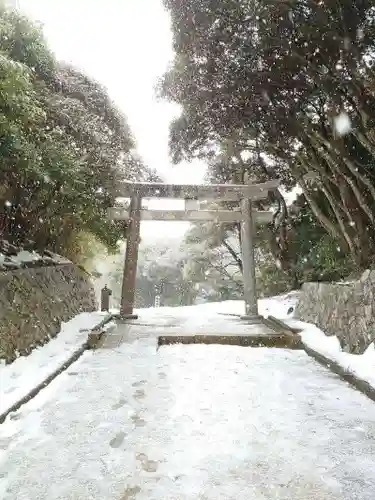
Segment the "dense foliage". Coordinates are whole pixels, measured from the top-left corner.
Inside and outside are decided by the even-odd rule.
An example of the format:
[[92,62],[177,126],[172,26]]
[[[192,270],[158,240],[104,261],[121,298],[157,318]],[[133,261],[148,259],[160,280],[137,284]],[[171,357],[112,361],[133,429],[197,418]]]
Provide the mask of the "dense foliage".
[[[182,114],[171,126],[171,147],[174,159],[201,157],[209,161],[212,178],[240,182],[247,170],[252,181],[262,181],[272,178],[280,178],[284,188],[271,195],[267,203],[276,207],[274,222],[262,231],[268,251],[279,267],[296,282],[312,276],[327,279],[348,274],[355,267],[365,267],[373,263],[375,242],[375,139],[374,126],[375,92],[373,59],[375,39],[375,3],[370,0],[355,2],[347,0],[317,2],[310,0],[267,0],[261,3],[254,0],[185,0],[163,0],[171,15],[174,40],[175,60],[160,85],[161,95],[181,105]],[[297,202],[289,205],[285,193],[298,185],[302,192]]]
[[47,45],[40,29],[20,14],[0,6],[0,227],[2,237],[18,244],[24,244],[31,240],[38,249],[50,249],[78,257],[82,245],[90,246],[93,241],[100,241],[108,248],[114,248],[122,230],[118,224],[109,224],[106,219],[106,208],[113,204],[116,185],[120,179],[148,179],[149,173],[135,153],[135,144],[125,118],[110,99],[105,89],[80,71],[57,62]]

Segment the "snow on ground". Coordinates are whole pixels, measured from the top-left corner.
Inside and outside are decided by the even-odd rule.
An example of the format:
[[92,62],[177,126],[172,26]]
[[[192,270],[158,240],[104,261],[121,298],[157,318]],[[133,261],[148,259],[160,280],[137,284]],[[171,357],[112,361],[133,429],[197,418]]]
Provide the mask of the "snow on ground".
[[[293,312],[289,312],[291,308],[295,308],[298,301],[299,292],[292,292],[284,295],[259,300],[259,313],[266,317],[270,315],[283,320],[292,327],[301,329],[302,340],[308,346],[339,364],[349,372],[368,382],[375,388],[375,345],[371,344],[363,355],[356,355],[343,352],[337,337],[325,335],[323,331],[311,324],[298,321],[293,318]],[[200,322],[206,315],[208,323],[217,329],[218,323],[218,317],[214,318],[215,313],[222,315],[244,314],[244,301],[226,301],[203,304],[197,306],[174,308],[148,309],[139,311],[141,317],[150,317],[160,314],[164,315],[167,310],[171,315],[192,317],[192,322],[196,317]]]
[[[102,319],[104,313],[85,313],[78,316],[68,323],[63,324],[61,333],[47,344],[34,350],[28,357],[20,357],[13,364],[5,366],[0,364],[0,414],[24,396],[32,389],[63,364],[87,339],[87,330],[91,328]],[[272,315],[284,320],[292,326],[301,328],[303,341],[313,349],[325,355],[359,377],[367,381],[375,387],[375,348],[372,344],[363,356],[359,356],[342,352],[337,338],[327,336],[315,326],[300,322],[292,318],[293,314],[289,313],[291,307],[295,307],[298,297],[298,292],[292,292],[285,295],[259,300],[259,312],[265,316]],[[139,310],[140,320],[145,319],[152,322],[154,317],[159,326],[157,330],[162,330],[164,324],[173,323],[175,318],[185,318],[186,325],[181,325],[181,334],[187,326],[191,329],[195,329],[197,334],[200,330],[208,333],[213,331],[224,333],[230,328],[232,333],[240,333],[241,327],[233,322],[229,324],[227,315],[244,314],[244,301],[227,301],[219,303],[209,303],[188,307],[154,308]]]
[[60,333],[46,344],[33,350],[29,356],[21,356],[10,365],[0,364],[0,413],[4,412],[28,393],[56,370],[87,340],[88,330],[92,328],[102,320],[105,314],[98,312],[92,313],[83,313],[78,315],[68,322],[62,324]]
[[[208,302],[197,306],[173,307],[140,309],[137,311],[141,317],[148,317],[159,314],[163,315],[168,311],[171,315],[180,316],[202,317],[206,315],[212,318],[215,313],[223,315],[228,314],[243,315],[245,312],[245,305],[244,301],[236,300],[231,300],[222,302]],[[298,299],[299,292],[290,292],[290,293],[270,298],[262,299],[258,300],[259,313],[266,317],[272,315],[280,319],[291,317],[288,314],[290,307],[295,307]]]
[[[31,401],[9,417],[0,428],[0,498],[7,500],[87,500],[91,499],[110,500],[288,500],[372,500],[375,486],[375,406],[371,401],[345,384],[302,352],[273,349],[256,349],[227,346],[171,346],[155,350],[155,338],[146,337],[113,349],[88,352]],[[64,325],[61,333],[47,344],[8,366],[0,366],[0,412],[4,411],[60,366],[87,339],[87,330],[102,320],[103,313],[85,313]],[[140,309],[139,328],[134,324],[131,328],[146,331],[142,323],[151,325],[154,335],[166,328],[176,328],[182,331],[224,331],[235,328],[236,322],[231,316],[244,313],[244,304],[239,300],[180,308]],[[303,342],[375,385],[375,349],[372,344],[362,357],[342,352],[337,337],[328,337],[316,327],[293,319],[290,308],[295,306],[299,294],[291,293],[283,296],[259,300],[259,311],[266,316],[271,314],[302,330]]]
[[337,336],[327,336],[324,332],[314,325],[299,321],[293,318],[293,314],[287,314],[290,307],[296,307],[298,300],[298,292],[293,292],[287,295],[260,300],[259,305],[260,312],[264,314],[265,312],[285,321],[289,326],[301,329],[301,336],[304,343],[312,349],[324,355],[328,358],[337,363],[349,372],[366,381],[375,388],[375,344],[373,343],[368,347],[364,354],[360,355],[351,354],[343,351]]
[[373,342],[362,355],[357,355],[344,352],[341,348],[338,338],[335,336],[327,336],[318,328],[314,325],[291,319],[286,322],[293,327],[297,327],[302,329],[301,335],[303,341],[307,346],[324,355],[331,360],[336,362],[347,371],[368,382],[375,388],[375,346]]
[[0,427],[0,497],[4,500],[316,500],[373,500],[375,488],[375,405],[359,392],[355,391],[302,352],[274,349],[256,349],[227,346],[170,346],[155,350],[155,340],[145,338],[112,350],[90,351]]
[[369,346],[364,354],[360,355],[351,354],[342,351],[338,338],[335,336],[327,336],[324,332],[314,325],[299,321],[293,318],[293,314],[286,314],[290,307],[295,307],[298,301],[298,292],[292,292],[292,294],[260,300],[259,305],[260,312],[264,314],[265,312],[285,321],[289,326],[301,329],[301,336],[304,343],[309,347],[337,363],[349,372],[366,381],[375,388],[375,347],[374,343]]
[[[0,428],[0,497],[4,500],[220,500],[372,500],[375,487],[375,405],[362,394],[352,389],[301,351],[212,345],[172,346],[155,349],[155,331],[173,327],[194,331],[207,327],[229,329],[235,322],[229,315],[243,313],[243,302],[226,302],[182,308],[160,308],[140,311],[139,327],[134,323],[131,330],[152,331],[153,337],[144,337],[112,349],[87,352],[35,398],[9,417]],[[296,299],[296,294],[260,301],[260,312],[286,318]],[[85,322],[69,334],[73,345],[83,333],[78,330],[89,326]],[[40,365],[44,366],[47,350],[50,343],[39,350]],[[311,333],[319,346],[322,340]],[[56,357],[61,354],[61,345],[55,352]],[[146,330],[142,323],[152,325]],[[130,328],[124,324],[117,329]]]

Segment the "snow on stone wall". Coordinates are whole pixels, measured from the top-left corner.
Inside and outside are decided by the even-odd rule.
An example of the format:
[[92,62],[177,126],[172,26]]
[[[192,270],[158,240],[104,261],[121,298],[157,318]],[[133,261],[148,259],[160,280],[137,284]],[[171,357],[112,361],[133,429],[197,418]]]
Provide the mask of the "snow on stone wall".
[[67,263],[42,267],[22,268],[0,271],[0,360],[5,359],[7,363],[11,362],[19,355],[27,355],[34,347],[45,343],[60,331],[61,322],[69,320],[80,312],[89,312],[97,309],[95,293],[89,277],[85,272],[67,261]]
[[314,323],[329,336],[336,335],[344,351],[356,354],[362,354],[375,339],[375,271],[366,270],[358,281],[338,283],[305,283],[302,288],[302,292],[295,313],[296,317],[307,322]]

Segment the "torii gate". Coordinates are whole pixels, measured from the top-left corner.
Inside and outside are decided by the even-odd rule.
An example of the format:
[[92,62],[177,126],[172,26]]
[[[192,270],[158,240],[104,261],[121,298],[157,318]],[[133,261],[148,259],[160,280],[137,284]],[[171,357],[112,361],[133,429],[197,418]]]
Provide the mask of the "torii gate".
[[[125,182],[119,186],[117,196],[123,198],[130,198],[130,204],[129,211],[120,207],[113,207],[108,210],[109,220],[128,220],[126,249],[121,298],[120,315],[121,319],[133,319],[138,317],[134,313],[134,304],[136,275],[140,237],[140,220],[165,221],[194,221],[241,222],[241,247],[243,271],[245,309],[243,319],[256,322],[260,320],[257,304],[256,283],[254,253],[254,215],[257,222],[262,223],[271,222],[274,212],[266,211],[253,211],[251,202],[266,198],[269,191],[276,189],[279,185],[279,180],[272,180],[261,184],[222,184],[200,185],[182,185],[158,183],[137,183]],[[142,200],[151,198],[178,199],[185,200],[185,210],[142,210]],[[212,201],[224,201],[239,202],[239,207],[233,210],[202,210],[203,203]]]

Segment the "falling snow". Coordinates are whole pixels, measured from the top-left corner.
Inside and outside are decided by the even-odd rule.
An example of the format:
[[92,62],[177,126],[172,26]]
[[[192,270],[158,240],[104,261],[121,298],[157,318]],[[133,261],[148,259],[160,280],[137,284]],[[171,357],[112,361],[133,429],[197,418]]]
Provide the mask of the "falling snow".
[[343,112],[341,112],[338,116],[334,118],[334,125],[336,133],[341,136],[345,135],[349,133],[351,129],[351,122],[349,117],[347,113]]

